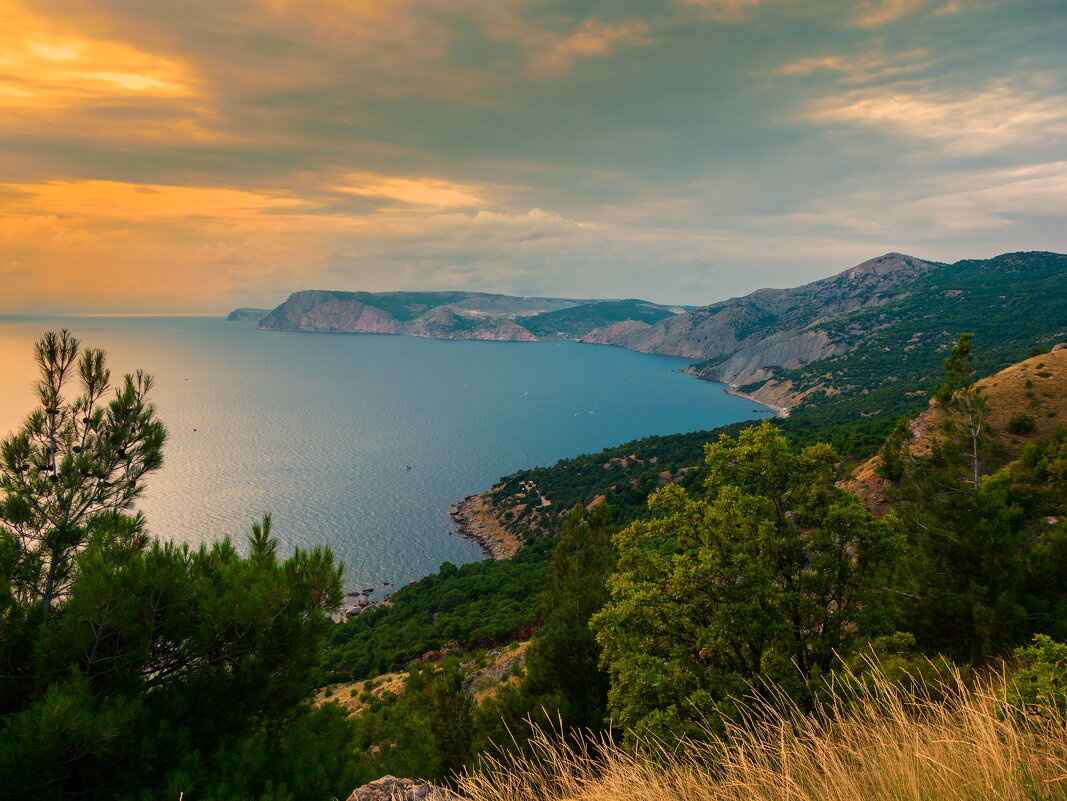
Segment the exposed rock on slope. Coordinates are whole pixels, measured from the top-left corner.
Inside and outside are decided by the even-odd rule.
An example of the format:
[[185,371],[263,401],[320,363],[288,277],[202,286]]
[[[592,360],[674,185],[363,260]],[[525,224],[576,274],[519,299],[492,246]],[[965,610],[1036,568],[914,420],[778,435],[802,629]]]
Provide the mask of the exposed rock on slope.
[[929,395],[928,383],[959,334],[970,330],[990,372],[1018,359],[1034,342],[1052,343],[1064,329],[1067,300],[1067,256],[1051,253],[1012,253],[990,259],[941,264],[891,252],[833,276],[792,289],[761,289],[746,296],[687,310],[635,300],[594,301],[556,298],[526,298],[471,292],[402,292],[384,293],[308,291],[295,293],[260,322],[261,329],[398,333],[435,338],[512,340],[516,341],[570,339],[686,358],[698,362],[688,370],[699,377],[731,384],[739,393],[780,409],[851,399],[857,412],[870,417],[899,413],[914,408],[913,398]]
[[445,801],[451,799],[458,801],[461,797],[451,792],[420,781],[387,775],[355,790],[346,801]]
[[612,343],[636,350],[710,361],[730,354],[733,358],[701,367],[698,375],[736,385],[771,377],[759,370],[773,366],[796,366],[840,352],[840,346],[829,342],[824,331],[805,331],[821,322],[864,307],[879,305],[900,295],[909,284],[942,266],[898,253],[891,253],[863,263],[832,277],[791,289],[762,289],[747,295],[689,311],[656,324],[647,329],[628,333]]

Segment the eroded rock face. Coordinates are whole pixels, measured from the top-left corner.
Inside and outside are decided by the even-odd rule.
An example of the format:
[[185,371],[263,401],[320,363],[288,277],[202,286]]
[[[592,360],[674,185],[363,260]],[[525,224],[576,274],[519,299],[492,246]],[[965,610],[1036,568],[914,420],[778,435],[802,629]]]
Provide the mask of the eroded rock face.
[[591,344],[607,344],[612,345],[616,344],[624,337],[637,331],[651,328],[650,324],[641,321],[631,320],[626,320],[602,327],[594,329],[580,339],[581,342]]
[[811,362],[840,355],[848,350],[844,342],[834,342],[823,330],[809,330],[800,332],[784,332],[770,336],[753,345],[740,349],[724,362],[695,372],[702,377],[736,386],[744,385],[773,378],[773,372],[768,368],[775,366],[788,370],[795,369]]
[[462,797],[424,782],[388,775],[354,790],[346,801],[463,801]]
[[890,253],[858,265],[831,277],[790,289],[761,289],[743,297],[735,298],[688,311],[623,336],[615,343],[629,349],[701,360],[708,360],[753,346],[776,334],[788,332],[795,334],[815,324],[867,306],[880,305],[898,296],[908,285],[943,265],[896,253]]

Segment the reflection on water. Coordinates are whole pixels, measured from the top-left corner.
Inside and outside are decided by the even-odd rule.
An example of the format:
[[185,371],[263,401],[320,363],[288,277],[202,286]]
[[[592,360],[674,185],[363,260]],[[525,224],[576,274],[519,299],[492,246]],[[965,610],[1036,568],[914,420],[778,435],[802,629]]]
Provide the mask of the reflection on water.
[[686,361],[576,343],[511,343],[426,340],[399,336],[259,332],[252,323],[185,317],[81,317],[77,318],[0,318],[0,432],[7,435],[33,406],[32,342],[44,331],[68,326],[87,345],[106,349],[114,376],[142,367],[156,378],[154,402],[169,432],[163,469],[151,477],[141,505],[156,536],[192,542],[208,541],[227,533],[242,538],[253,520],[270,510],[283,549],[326,543],[346,562],[351,585],[396,584],[430,573],[444,560],[460,563],[481,558],[474,545],[449,533],[448,506],[464,495],[487,488],[501,475],[652,434],[704,429],[753,416],[751,402],[725,395],[722,387],[678,373]]

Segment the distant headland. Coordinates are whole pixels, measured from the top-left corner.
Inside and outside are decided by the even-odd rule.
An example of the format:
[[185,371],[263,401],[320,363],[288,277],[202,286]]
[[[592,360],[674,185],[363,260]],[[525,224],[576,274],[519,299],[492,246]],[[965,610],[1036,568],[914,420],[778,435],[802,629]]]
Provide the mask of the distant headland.
[[[1043,252],[1023,252],[947,264],[890,252],[832,276],[794,288],[770,288],[703,306],[670,306],[637,299],[601,300],[514,296],[466,291],[412,292],[352,292],[313,290],[296,292],[273,310],[237,309],[227,319],[257,319],[262,330],[403,334],[429,338],[517,341],[574,340],[693,360],[688,373],[730,385],[733,392],[783,413],[824,396],[873,391],[886,382],[897,381],[904,361],[937,366],[959,332],[937,322],[956,319],[980,337],[983,333],[1005,345],[1017,338],[1050,334],[1039,324],[1062,310],[1046,308],[1067,276],[1067,255]],[[990,301],[1011,292],[1011,310]],[[904,354],[893,351],[897,334],[902,338]]]

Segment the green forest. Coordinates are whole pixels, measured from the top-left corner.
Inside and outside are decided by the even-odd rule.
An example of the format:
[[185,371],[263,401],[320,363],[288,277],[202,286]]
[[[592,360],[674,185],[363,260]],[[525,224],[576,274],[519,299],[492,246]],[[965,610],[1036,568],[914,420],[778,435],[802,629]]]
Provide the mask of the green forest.
[[[0,797],[47,799],[343,799],[358,786],[389,773],[469,788],[511,759],[538,765],[551,751],[606,736],[625,754],[697,752],[714,761],[775,715],[844,723],[863,687],[890,687],[891,697],[941,703],[951,685],[979,687],[990,669],[1010,671],[997,714],[1063,727],[1067,695],[1067,428],[1040,435],[1017,415],[1018,452],[1000,451],[989,424],[992,400],[976,382],[1002,364],[1010,350],[983,350],[982,340],[958,333],[917,397],[903,380],[883,391],[907,391],[870,418],[845,415],[827,403],[790,418],[634,442],[503,479],[496,499],[511,498],[533,480],[555,512],[510,520],[526,541],[513,559],[452,566],[396,592],[388,605],[341,624],[332,622],[343,601],[342,569],[327,548],[300,550],[282,560],[269,515],[251,525],[246,541],[191,548],[150,537],[136,500],[165,457],[167,433],[152,404],[152,379],[146,372],[112,378],[104,355],[65,331],[46,334],[36,345],[38,403],[0,448]],[[878,453],[888,509],[875,513],[841,486],[856,463]],[[907,420],[931,401],[941,420],[927,451],[917,450]],[[1062,785],[1038,785],[1020,762],[1020,799],[1063,799]]]

